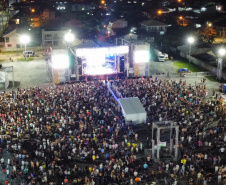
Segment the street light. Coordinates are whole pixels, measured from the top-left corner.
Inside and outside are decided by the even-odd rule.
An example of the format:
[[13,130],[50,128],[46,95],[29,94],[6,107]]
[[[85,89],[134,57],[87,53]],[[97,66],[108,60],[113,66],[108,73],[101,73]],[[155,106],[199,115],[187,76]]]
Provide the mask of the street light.
[[64,39],[68,44],[72,42],[74,39],[74,34],[72,34],[69,30],[69,32],[65,34]]
[[157,12],[160,16],[162,14],[162,10],[158,10]]
[[21,35],[20,37],[20,41],[23,45],[24,44],[25,48],[24,52],[25,50],[24,54],[25,52],[25,57],[27,61],[26,47],[26,46],[30,41],[30,37],[27,35]]
[[224,48],[220,48],[222,49],[219,49],[219,53],[220,57],[218,57],[218,61],[217,74],[217,79],[220,80],[221,80],[222,74],[223,60],[223,56],[225,55],[226,51]]
[[184,26],[184,17],[183,16],[179,16],[180,22],[179,21],[180,26],[182,21],[182,26]]
[[190,64],[191,51],[191,46],[194,42],[194,38],[193,37],[189,37],[188,39],[189,45],[190,43],[189,52],[189,62]]

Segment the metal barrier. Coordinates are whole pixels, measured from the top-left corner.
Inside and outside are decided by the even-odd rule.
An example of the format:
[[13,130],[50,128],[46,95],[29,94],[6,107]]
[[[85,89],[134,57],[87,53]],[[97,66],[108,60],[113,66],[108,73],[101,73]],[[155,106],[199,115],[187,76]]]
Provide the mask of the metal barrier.
[[114,92],[115,92],[118,97],[119,98],[123,98],[122,94],[118,91],[117,87],[113,84],[111,87],[112,87]]
[[109,82],[106,84],[109,91],[118,103],[119,103],[118,99],[114,92],[113,92],[111,88],[111,84]]

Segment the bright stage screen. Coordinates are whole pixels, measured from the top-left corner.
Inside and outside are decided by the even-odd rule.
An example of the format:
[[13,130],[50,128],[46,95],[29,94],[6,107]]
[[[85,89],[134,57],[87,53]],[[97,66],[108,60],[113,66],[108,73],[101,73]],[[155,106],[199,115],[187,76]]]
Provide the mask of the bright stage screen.
[[134,54],[134,62],[137,63],[147,63],[149,60],[149,52],[146,50],[142,50],[140,51],[135,51]]
[[58,54],[52,56],[52,62],[51,60],[54,69],[65,69],[69,67],[69,57],[67,55],[63,54],[59,54],[57,55]]
[[117,46],[115,47],[95,48],[89,48],[77,49],[76,51],[76,55],[77,57],[81,57],[83,60],[83,73],[86,75],[98,75],[109,74],[113,74],[118,72],[118,65],[120,65],[116,62],[118,55],[125,54],[129,53],[129,47],[127,46]]

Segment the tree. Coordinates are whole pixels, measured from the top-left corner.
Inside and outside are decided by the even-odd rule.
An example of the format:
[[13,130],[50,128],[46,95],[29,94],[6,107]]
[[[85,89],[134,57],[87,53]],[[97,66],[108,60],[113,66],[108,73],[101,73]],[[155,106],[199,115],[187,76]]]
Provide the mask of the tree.
[[198,30],[197,34],[201,37],[203,42],[212,43],[213,43],[216,35],[216,31],[209,25],[207,25],[207,26],[199,30]]

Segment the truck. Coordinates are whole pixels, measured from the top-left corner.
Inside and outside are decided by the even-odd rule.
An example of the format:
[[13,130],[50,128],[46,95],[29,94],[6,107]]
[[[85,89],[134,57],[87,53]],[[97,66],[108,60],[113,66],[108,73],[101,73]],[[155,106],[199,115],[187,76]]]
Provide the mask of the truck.
[[165,62],[163,61],[168,60],[168,54],[164,53],[163,53],[157,49],[154,49],[154,51],[157,57],[159,62]]

